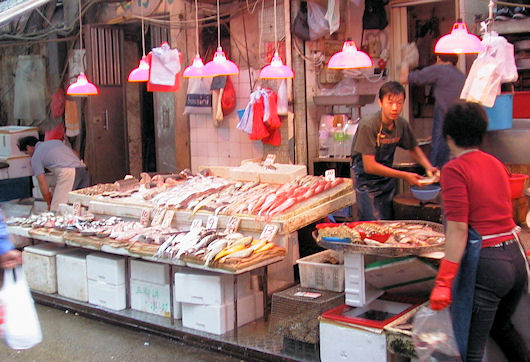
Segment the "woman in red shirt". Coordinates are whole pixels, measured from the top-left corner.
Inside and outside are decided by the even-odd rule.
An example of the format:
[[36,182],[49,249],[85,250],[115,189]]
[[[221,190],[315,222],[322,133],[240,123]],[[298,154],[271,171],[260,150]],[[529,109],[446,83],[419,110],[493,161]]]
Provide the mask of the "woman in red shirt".
[[[449,109],[444,119],[443,134],[454,158],[443,167],[441,175],[442,196],[446,223],[446,238],[445,257],[441,263],[430,299],[432,309],[439,310],[451,305],[455,333],[464,361],[482,361],[487,338],[490,334],[510,361],[528,361],[528,354],[524,341],[511,323],[511,317],[528,284],[527,263],[519,243],[516,227],[512,217],[512,208],[508,172],[502,163],[493,156],[478,150],[487,128],[487,116],[483,108],[475,103],[458,102]],[[467,325],[463,330],[469,333],[459,339],[458,330],[462,320],[467,320]],[[461,302],[469,304],[467,309],[456,305]],[[473,242],[476,246],[476,256],[472,257]]]

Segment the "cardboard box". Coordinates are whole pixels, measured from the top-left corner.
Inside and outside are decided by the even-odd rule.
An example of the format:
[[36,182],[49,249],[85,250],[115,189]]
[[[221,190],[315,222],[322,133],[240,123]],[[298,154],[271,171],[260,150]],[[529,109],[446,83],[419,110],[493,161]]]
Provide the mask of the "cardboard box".
[[44,243],[25,247],[23,251],[23,268],[29,288],[34,290],[52,294],[57,292],[57,279],[56,256],[61,253],[67,253],[76,250],[71,248],[70,249],[60,245],[48,243]]
[[[234,322],[234,306],[232,301],[221,305],[209,305],[182,303],[182,323],[183,327],[195,329],[219,335],[227,332],[233,330]],[[238,310],[238,327],[253,321],[263,316],[263,295],[261,291],[238,299],[237,312]]]
[[89,280],[91,280],[106,283],[112,285],[123,285],[125,282],[125,258],[122,256],[100,253],[92,253],[86,256],[87,264],[87,276]]
[[[123,310],[126,306],[126,293],[125,284],[116,285],[110,284],[100,281],[88,279],[88,302],[92,304],[115,310]],[[88,255],[87,260],[88,262]]]
[[[233,300],[234,275],[208,272],[193,271],[175,272],[174,282],[176,293],[176,301],[184,303],[196,304],[221,305]],[[238,298],[252,293],[250,286],[250,273],[245,273],[237,276],[238,280]]]
[[88,302],[88,285],[86,257],[91,251],[79,249],[65,254],[60,254],[56,256],[57,274],[57,286],[58,294],[69,298],[85,302]]
[[30,136],[34,136],[38,138],[38,128],[34,127],[14,126],[4,126],[0,128],[0,157],[5,158],[19,156],[26,156],[23,152],[19,151],[17,144],[19,138]]

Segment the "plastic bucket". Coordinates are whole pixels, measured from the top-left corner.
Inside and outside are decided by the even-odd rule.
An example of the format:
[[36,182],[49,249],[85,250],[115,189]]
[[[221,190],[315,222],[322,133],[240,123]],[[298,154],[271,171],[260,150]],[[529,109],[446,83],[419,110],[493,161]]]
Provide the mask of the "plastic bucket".
[[525,174],[518,174],[512,173],[509,178],[512,199],[514,199],[518,198],[522,196],[524,187],[526,182],[527,179],[528,181],[529,176]]
[[489,121],[487,130],[499,130],[508,129],[512,128],[513,110],[513,93],[507,93],[505,94],[501,94],[497,96],[493,107],[484,107],[488,116]]

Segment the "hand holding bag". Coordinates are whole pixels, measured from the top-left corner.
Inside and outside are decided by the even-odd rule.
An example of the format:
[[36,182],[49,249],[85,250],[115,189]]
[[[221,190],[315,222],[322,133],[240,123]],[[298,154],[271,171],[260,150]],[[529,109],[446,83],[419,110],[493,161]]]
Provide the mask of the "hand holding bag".
[[21,266],[18,266],[14,269],[8,269],[4,270],[4,282],[0,295],[5,311],[4,334],[4,340],[9,347],[16,350],[31,348],[42,341],[42,334],[36,310]]

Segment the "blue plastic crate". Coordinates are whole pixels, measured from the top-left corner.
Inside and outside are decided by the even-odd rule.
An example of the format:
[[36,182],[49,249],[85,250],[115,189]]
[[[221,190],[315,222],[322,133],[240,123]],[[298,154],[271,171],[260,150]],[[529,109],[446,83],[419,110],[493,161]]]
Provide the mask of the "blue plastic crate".
[[493,106],[494,107],[484,107],[488,116],[489,121],[487,130],[499,130],[508,129],[512,128],[513,114],[513,93],[507,93],[498,95]]

